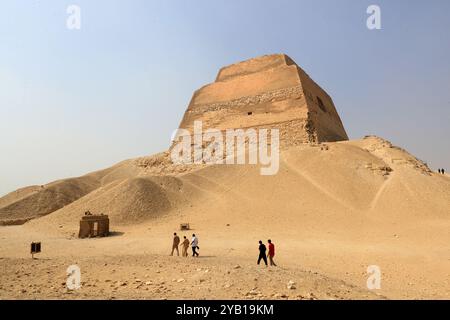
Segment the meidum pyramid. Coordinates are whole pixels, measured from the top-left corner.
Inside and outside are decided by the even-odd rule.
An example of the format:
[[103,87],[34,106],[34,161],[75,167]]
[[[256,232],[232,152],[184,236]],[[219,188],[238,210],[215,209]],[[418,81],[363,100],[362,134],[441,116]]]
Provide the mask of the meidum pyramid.
[[[179,127],[192,129],[194,121],[201,120],[205,129],[258,128],[280,130],[279,170],[275,175],[261,176],[258,165],[177,165],[172,162],[170,151],[123,161],[111,167],[82,176],[20,189],[0,198],[0,224],[17,226],[0,227],[0,268],[5,271],[0,274],[0,298],[69,298],[60,287],[67,266],[80,261],[86,283],[93,285],[73,298],[165,298],[203,299],[208,298],[248,298],[247,291],[255,286],[255,279],[259,277],[258,288],[262,297],[278,299],[282,293],[294,298],[340,299],[345,298],[366,299],[379,298],[378,294],[392,298],[449,298],[450,176],[432,172],[424,162],[382,138],[371,136],[349,141],[331,98],[286,55],[270,55],[249,60],[221,69],[215,82],[196,91]],[[202,260],[167,258],[173,234],[183,222],[188,222],[200,239]],[[108,215],[116,235],[96,241],[76,239],[80,218],[86,210]],[[266,272],[255,266],[258,240],[270,238],[277,244],[276,262],[283,267],[274,272]],[[382,273],[382,289],[376,294],[367,290],[367,267],[377,265]],[[45,249],[42,260],[26,259],[29,242],[42,241]],[[161,291],[160,285],[122,285],[123,279],[133,283],[131,274],[140,279],[158,279],[169,286],[167,291]],[[286,288],[286,283],[291,279],[301,284],[298,292]],[[174,271],[183,275],[184,282],[173,281]],[[38,294],[30,290],[30,281],[41,290]],[[115,282],[122,289],[110,291]],[[31,271],[26,277],[24,266]]]
[[204,86],[195,92],[180,125],[180,129],[186,129],[192,132],[194,121],[201,120],[204,129],[212,128],[222,130],[233,128],[266,128],[279,129],[280,135],[280,142],[282,146],[295,145],[303,143],[314,143],[349,140],[345,130],[330,96],[301,69],[291,58],[284,54],[277,54],[258,57],[225,67],[220,70],[214,83]]

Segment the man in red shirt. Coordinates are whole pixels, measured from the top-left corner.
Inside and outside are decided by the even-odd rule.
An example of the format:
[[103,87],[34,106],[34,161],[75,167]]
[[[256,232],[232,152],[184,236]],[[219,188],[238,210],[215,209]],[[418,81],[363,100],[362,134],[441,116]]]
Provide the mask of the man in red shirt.
[[268,242],[268,246],[269,250],[268,251],[268,255],[269,261],[271,266],[276,266],[275,262],[274,262],[273,258],[275,254],[275,247],[271,240],[269,238]]

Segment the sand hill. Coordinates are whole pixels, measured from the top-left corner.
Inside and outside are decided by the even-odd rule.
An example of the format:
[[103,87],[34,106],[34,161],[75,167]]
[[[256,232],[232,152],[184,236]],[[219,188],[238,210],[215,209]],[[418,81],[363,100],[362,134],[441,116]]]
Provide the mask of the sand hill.
[[[365,285],[367,265],[379,265],[383,273],[383,289],[378,293],[395,298],[450,298],[450,178],[431,171],[426,164],[404,150],[379,137],[371,136],[349,141],[332,101],[292,60],[282,54],[259,58],[224,68],[219,73],[216,82],[196,91],[180,127],[188,128],[201,113],[211,127],[274,126],[284,131],[279,173],[272,176],[261,176],[257,165],[173,165],[168,152],[124,161],[110,168],[83,176],[18,190],[0,199],[0,218],[4,224],[17,224],[36,217],[14,231],[15,237],[5,226],[0,232],[6,245],[0,249],[0,256],[9,257],[8,263],[20,263],[21,254],[17,247],[36,237],[46,239],[51,248],[49,256],[58,259],[69,256],[89,257],[101,254],[121,260],[123,255],[166,254],[170,247],[170,235],[183,222],[189,222],[202,241],[201,251],[210,257],[212,265],[223,264],[231,268],[238,261],[246,261],[255,254],[255,243],[260,239],[272,238],[277,243],[279,263],[290,268],[285,277],[294,277],[299,268],[317,271],[333,279],[340,279],[358,288],[354,296],[336,295],[343,298],[360,298]],[[124,235],[98,240],[77,240],[78,223],[85,210],[110,215],[112,230]],[[302,90],[297,97],[281,95],[277,98],[263,99],[260,95],[296,86]],[[323,293],[322,298],[332,297],[337,291],[334,280],[330,280],[330,296],[322,286],[315,289]],[[286,125],[292,116],[297,123],[293,135]],[[178,297],[203,297],[194,292],[180,291]],[[242,297],[234,291],[219,297],[229,298]],[[321,110],[317,97],[325,104],[326,111]],[[97,264],[91,260],[87,263],[93,271]],[[256,271],[251,269],[247,275],[252,278]],[[131,292],[120,297],[134,297]],[[372,293],[367,292],[365,297],[373,298]],[[15,296],[4,291],[6,297]],[[262,295],[268,298],[273,292]],[[247,101],[241,106],[243,96]]]

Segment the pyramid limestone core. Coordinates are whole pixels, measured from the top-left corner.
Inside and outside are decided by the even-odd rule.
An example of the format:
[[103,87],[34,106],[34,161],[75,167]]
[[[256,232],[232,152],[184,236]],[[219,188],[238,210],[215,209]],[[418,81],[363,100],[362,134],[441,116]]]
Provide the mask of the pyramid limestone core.
[[279,129],[281,146],[348,140],[346,132],[330,96],[303,71],[291,58],[283,54],[276,54],[258,57],[225,67],[220,70],[214,83],[209,84],[195,91],[179,127],[193,132],[194,121],[202,121],[203,130],[212,129],[220,130],[257,128],[264,129]]

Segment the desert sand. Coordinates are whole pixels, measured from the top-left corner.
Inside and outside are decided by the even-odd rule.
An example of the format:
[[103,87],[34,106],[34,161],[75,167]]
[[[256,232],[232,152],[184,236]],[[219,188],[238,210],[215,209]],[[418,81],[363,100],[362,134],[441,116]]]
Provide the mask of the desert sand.
[[[277,125],[288,134],[282,136],[279,172],[271,176],[261,176],[258,165],[173,165],[168,152],[127,160],[107,169],[41,186],[31,186],[13,192],[0,199],[0,292],[0,299],[89,299],[342,299],[450,299],[450,177],[431,171],[424,162],[386,140],[375,136],[348,141],[338,116],[333,115],[321,128],[321,117],[310,112],[322,112],[301,98],[301,108],[312,108],[301,115],[304,125],[292,136],[283,117]],[[77,239],[79,221],[86,210],[109,215],[112,234],[107,238]],[[173,232],[190,237],[194,233],[199,236],[200,258],[169,256]],[[257,266],[258,240],[275,242],[277,267]],[[66,290],[66,268],[74,263],[81,268],[82,286],[80,290]],[[378,265],[381,271],[381,289],[369,290],[366,286],[369,265]],[[31,241],[41,241],[43,250],[33,261],[28,250]],[[224,81],[231,81],[233,73],[242,74],[242,68],[231,68],[229,72],[219,73]],[[273,66],[261,69],[251,64],[250,70],[267,73]],[[191,231],[179,231],[180,223],[190,223]],[[291,114],[293,105],[278,112]],[[329,108],[332,102],[324,98]],[[182,123],[188,123],[189,117],[185,117]]]
[[[1,298],[207,298],[293,298],[355,298],[448,299],[450,290],[449,212],[450,200],[450,178],[427,170],[422,163],[404,151],[379,138],[369,137],[362,140],[293,147],[282,152],[280,172],[273,177],[262,177],[255,166],[222,165],[210,166],[164,178],[152,174],[141,164],[153,158],[124,161],[112,171],[92,174],[99,177],[103,174],[103,185],[90,194],[48,215],[19,226],[5,226],[0,229]],[[109,214],[113,233],[111,237],[95,239],[77,239],[78,221],[86,209]],[[189,236],[194,232],[199,236],[201,258],[168,257],[173,231]],[[257,240],[271,238],[276,245],[276,268],[256,266]],[[66,269],[71,263],[80,265],[84,286],[78,291],[68,293],[63,285]],[[368,265],[378,265],[382,272],[381,289],[369,291],[366,287]],[[32,260],[28,251],[30,241],[42,241],[43,249],[37,260]],[[190,222],[193,231],[177,231],[181,222]],[[296,289],[286,289],[289,281],[296,282]],[[392,171],[386,171],[387,162]],[[248,295],[252,289],[258,293]]]

